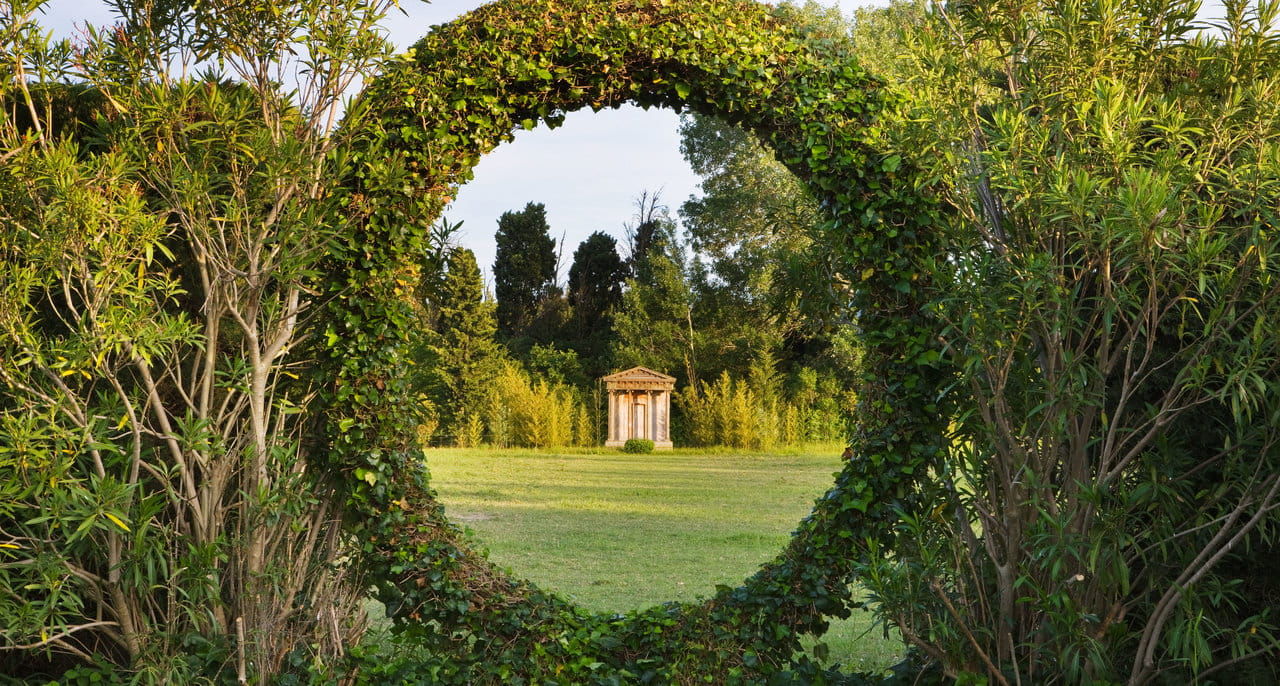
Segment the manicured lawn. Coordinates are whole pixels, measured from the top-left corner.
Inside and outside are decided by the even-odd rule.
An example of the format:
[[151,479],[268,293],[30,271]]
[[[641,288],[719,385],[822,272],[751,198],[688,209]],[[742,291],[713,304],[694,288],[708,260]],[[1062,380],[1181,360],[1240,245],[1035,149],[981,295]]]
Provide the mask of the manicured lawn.
[[[563,594],[588,609],[618,613],[670,600],[690,600],[712,594],[717,584],[736,585],[784,547],[790,532],[828,486],[839,464],[840,445],[765,454],[678,451],[629,456],[619,451],[561,452],[438,449],[427,452],[432,482],[452,519],[470,529],[494,561],[543,587]],[[831,659],[863,669],[883,668],[899,660],[901,641],[883,639],[879,628],[870,629],[868,615],[856,614],[851,620],[836,624],[823,640],[831,648]]]

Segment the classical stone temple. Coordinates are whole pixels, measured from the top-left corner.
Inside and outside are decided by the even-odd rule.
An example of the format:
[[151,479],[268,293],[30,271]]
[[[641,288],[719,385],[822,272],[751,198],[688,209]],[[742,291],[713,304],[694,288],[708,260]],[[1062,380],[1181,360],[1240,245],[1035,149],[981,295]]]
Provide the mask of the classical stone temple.
[[653,439],[656,448],[671,448],[670,431],[670,398],[675,382],[674,378],[644,367],[636,367],[604,377],[608,394],[608,437],[604,445],[611,447],[622,446],[629,438]]

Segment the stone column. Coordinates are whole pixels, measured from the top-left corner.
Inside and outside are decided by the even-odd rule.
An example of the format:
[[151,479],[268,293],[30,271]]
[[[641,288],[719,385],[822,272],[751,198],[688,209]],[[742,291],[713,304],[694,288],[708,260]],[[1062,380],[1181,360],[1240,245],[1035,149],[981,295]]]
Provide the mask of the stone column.
[[647,408],[648,413],[646,418],[649,425],[646,429],[646,438],[657,441],[657,409],[654,402],[654,392],[649,389],[646,393],[648,407]]
[[613,390],[608,391],[607,412],[607,441],[611,441],[616,440],[617,425],[616,404],[617,392]]
[[618,439],[624,441],[634,437],[634,403],[633,392],[627,390],[623,397],[623,415],[625,419],[623,426],[624,428]]
[[669,440],[669,430],[667,424],[667,418],[669,402],[667,391],[660,391],[656,394],[658,398],[655,410],[656,415],[655,419],[656,423],[655,441],[664,442]]
[[627,421],[624,408],[625,402],[625,393],[620,391],[615,394],[615,414],[616,420],[614,440],[618,441],[622,440],[624,434]]
[[627,420],[624,407],[625,403],[625,392],[618,391],[614,393],[615,416],[614,441],[621,441],[625,432],[626,422]]

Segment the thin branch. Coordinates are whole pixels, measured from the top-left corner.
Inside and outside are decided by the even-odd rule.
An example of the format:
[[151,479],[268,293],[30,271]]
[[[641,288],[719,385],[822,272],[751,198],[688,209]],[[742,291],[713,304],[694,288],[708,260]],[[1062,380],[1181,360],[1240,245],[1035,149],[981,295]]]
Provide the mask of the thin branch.
[[940,599],[955,622],[986,666],[990,675],[999,683],[1005,686],[1010,686],[1002,672],[998,670],[959,615],[954,606],[941,588],[936,579],[931,579],[929,585]]
[[89,655],[62,642],[62,640],[82,630],[100,627],[119,627],[119,623],[112,621],[97,621],[71,627],[66,630],[35,643],[12,645],[0,645],[0,651],[9,651],[30,650],[43,647],[54,643],[73,651],[78,655],[88,659]]

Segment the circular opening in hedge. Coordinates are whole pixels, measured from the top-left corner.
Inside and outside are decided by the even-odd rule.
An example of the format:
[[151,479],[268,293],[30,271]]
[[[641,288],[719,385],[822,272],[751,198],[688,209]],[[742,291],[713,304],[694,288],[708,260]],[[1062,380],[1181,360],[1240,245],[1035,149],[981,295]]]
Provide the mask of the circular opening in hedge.
[[[572,425],[581,412],[595,427],[548,438],[552,452],[427,451],[434,484],[452,520],[475,531],[494,562],[591,610],[622,613],[669,600],[689,601],[739,583],[775,555],[837,470],[852,399],[844,390],[855,382],[854,346],[806,330],[793,303],[791,315],[780,315],[780,264],[811,245],[820,213],[801,182],[746,132],[708,117],[675,118],[669,110],[573,112],[561,129],[517,132],[518,145],[504,145],[481,161],[444,216],[463,223],[458,243],[481,256],[495,255],[493,234],[503,213],[523,214],[525,202],[546,201],[544,224],[527,241],[558,239],[540,277],[556,285],[538,311],[569,314],[559,323],[528,323],[531,334],[557,333],[554,340],[532,341],[518,330],[503,333],[514,347],[494,346],[494,356],[516,358],[523,388],[512,394],[510,374],[475,357],[477,346],[446,327],[475,327],[474,318],[492,315],[478,308],[494,283],[469,285],[475,311],[468,317],[456,315],[457,303],[440,303],[449,315],[434,319],[441,363],[454,360],[452,349],[472,350],[465,363],[446,369],[432,396],[438,420],[424,442],[434,447],[520,443],[526,431],[497,425],[535,420],[521,410],[542,405],[537,384],[561,385],[566,414],[550,424]],[[701,340],[696,371],[671,367],[679,361],[644,356],[653,341],[618,341],[612,331],[613,310],[625,306],[621,300],[603,307],[572,291],[566,280],[599,257],[587,254],[586,226],[613,234],[618,284],[635,291],[647,290],[632,242],[643,219],[634,217],[642,183],[661,188],[674,176],[678,193],[665,198],[673,228],[679,214],[680,271],[676,273],[692,298],[690,320]],[[631,455],[556,452],[563,442],[599,447],[605,418],[595,379],[609,371],[618,345],[631,362],[708,380],[695,395],[684,380],[675,409],[680,443],[701,442],[705,449],[653,455],[653,440],[628,439],[620,450]],[[561,223],[566,188],[583,201],[592,220]],[[636,151],[613,141],[639,139],[672,149],[651,153],[662,165],[635,159]],[[785,455],[758,450],[757,441],[788,450]],[[626,300],[629,307],[651,305],[648,297]],[[691,260],[696,248],[702,248],[697,274]],[[733,427],[718,419],[737,410]],[[491,392],[478,404],[472,388]],[[560,238],[564,226],[578,231],[567,240]],[[479,257],[481,268],[493,266],[493,257]],[[695,160],[702,177],[694,177],[688,161]]]

